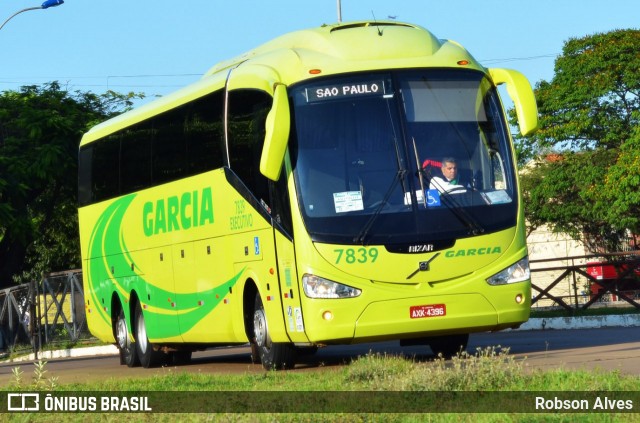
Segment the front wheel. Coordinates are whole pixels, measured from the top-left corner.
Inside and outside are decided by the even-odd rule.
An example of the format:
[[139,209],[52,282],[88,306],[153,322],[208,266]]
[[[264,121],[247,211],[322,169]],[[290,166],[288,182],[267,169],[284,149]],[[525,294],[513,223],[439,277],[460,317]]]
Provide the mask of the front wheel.
[[289,369],[294,367],[295,363],[295,350],[291,344],[287,343],[275,343],[271,341],[264,307],[261,299],[259,293],[256,295],[254,312],[253,327],[252,352],[255,351],[265,369],[270,370]]
[[135,329],[136,349],[139,360],[143,367],[146,368],[154,367],[160,364],[165,356],[165,354],[159,351],[155,351],[148,338],[146,330],[146,326],[144,321],[144,317],[140,303],[136,303],[135,316]]

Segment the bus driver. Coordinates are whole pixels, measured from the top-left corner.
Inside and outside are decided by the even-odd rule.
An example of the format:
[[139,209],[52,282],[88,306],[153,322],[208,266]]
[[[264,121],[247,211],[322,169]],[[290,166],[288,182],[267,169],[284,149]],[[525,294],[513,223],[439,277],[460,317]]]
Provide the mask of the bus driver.
[[466,191],[464,187],[459,181],[457,164],[455,158],[451,157],[445,157],[442,161],[441,172],[442,176],[433,176],[431,179],[429,189],[436,189],[440,192],[462,192]]

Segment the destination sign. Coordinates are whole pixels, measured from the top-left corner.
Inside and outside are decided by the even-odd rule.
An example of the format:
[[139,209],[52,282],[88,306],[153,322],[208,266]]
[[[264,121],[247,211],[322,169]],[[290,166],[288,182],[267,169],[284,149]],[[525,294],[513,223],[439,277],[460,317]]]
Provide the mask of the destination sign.
[[366,82],[337,84],[321,86],[306,89],[307,102],[315,102],[350,97],[384,95],[384,84],[382,80],[378,81],[370,81]]

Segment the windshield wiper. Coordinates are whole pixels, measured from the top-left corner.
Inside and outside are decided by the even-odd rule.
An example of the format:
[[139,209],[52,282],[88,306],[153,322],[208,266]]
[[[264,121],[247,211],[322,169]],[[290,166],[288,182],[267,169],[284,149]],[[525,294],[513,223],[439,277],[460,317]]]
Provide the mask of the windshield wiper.
[[[448,191],[447,192],[446,187],[441,187],[437,180],[433,180],[430,174],[430,170],[428,175],[428,177],[438,189],[442,203],[453,213],[456,218],[468,228],[470,235],[476,235],[484,233],[484,229],[473,216],[466,211],[456,198],[456,194],[451,194],[456,190]],[[425,192],[424,196],[427,196]]]
[[359,244],[363,244],[372,226],[386,204],[387,204],[390,197],[399,181],[404,181],[407,170],[403,169],[399,169],[396,173],[394,178],[391,184],[382,200],[378,205],[374,212],[360,231],[357,236],[353,238],[353,242]]
[[359,244],[364,244],[366,238],[371,228],[392,194],[399,181],[403,188],[403,192],[406,192],[406,180],[405,176],[407,171],[403,165],[400,152],[398,138],[394,137],[393,139],[396,156],[397,171],[391,184],[381,201],[374,212],[360,231],[357,236],[353,238],[353,242]]
[[427,192],[425,189],[424,176],[424,172],[426,172],[427,180],[429,184],[433,183],[440,193],[442,201],[449,210],[469,229],[469,234],[476,235],[484,232],[484,228],[468,213],[464,209],[450,192],[446,190],[446,187],[440,186],[438,180],[433,178],[430,171],[430,164],[426,169],[421,167],[415,139],[412,136],[413,148],[418,172],[418,176],[423,199],[423,204],[426,209],[428,207],[427,200]]
[[470,235],[478,235],[484,233],[484,229],[477,221],[473,216],[466,212],[466,211],[454,198],[454,194],[448,193],[450,192],[445,192],[443,197],[441,192],[441,197],[442,201],[447,207],[468,229]]
[[426,194],[423,175],[422,168],[420,164],[420,162],[416,144],[415,139],[416,138],[412,137],[413,149],[415,157],[417,169],[418,169],[418,176],[421,190],[423,198],[423,204],[425,208],[427,207]]

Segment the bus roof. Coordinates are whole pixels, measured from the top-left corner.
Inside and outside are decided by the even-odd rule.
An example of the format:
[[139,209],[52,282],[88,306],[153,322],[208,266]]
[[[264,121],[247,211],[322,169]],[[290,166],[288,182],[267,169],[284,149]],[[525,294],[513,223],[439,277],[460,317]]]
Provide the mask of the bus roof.
[[[204,76],[211,75],[247,63],[276,66],[284,84],[288,85],[312,77],[353,71],[392,68],[421,67],[456,67],[460,61],[466,60],[472,68],[482,68],[469,53],[457,43],[439,39],[426,29],[416,25],[394,21],[359,21],[318,27],[289,33],[281,36],[241,55],[213,66]],[[290,59],[286,66],[279,66],[285,55]]]
[[254,72],[264,73],[286,85],[317,77],[348,72],[355,72],[371,70],[428,67],[452,68],[457,67],[485,70],[463,47],[452,41],[439,39],[426,29],[415,25],[394,21],[361,21],[329,25],[289,33],[276,38],[250,51],[229,60],[218,63],[206,72],[201,80],[175,92],[95,126],[82,139],[81,146],[141,121],[224,87],[229,70],[237,68],[240,72],[246,68],[249,73]]

